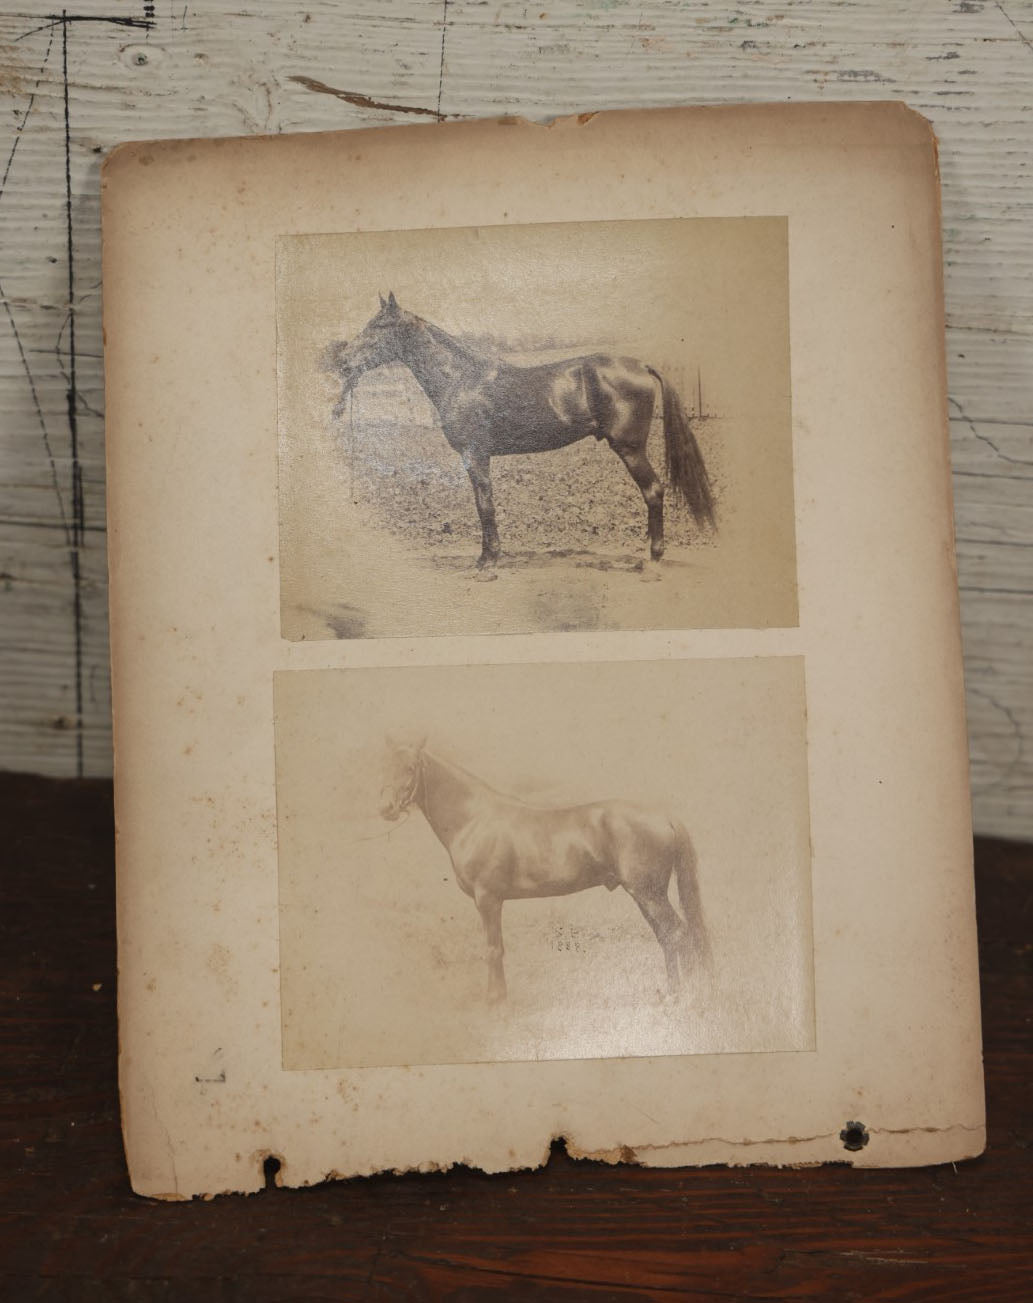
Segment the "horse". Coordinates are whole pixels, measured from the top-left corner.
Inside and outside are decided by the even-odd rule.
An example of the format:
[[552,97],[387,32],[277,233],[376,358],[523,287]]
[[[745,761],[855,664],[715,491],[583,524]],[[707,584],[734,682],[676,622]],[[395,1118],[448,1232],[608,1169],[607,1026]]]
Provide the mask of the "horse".
[[482,532],[482,550],[476,566],[482,578],[494,578],[500,550],[491,476],[491,457],[556,450],[591,436],[608,444],[624,464],[641,493],[647,509],[647,533],[651,560],[658,563],[664,552],[664,487],[647,456],[647,442],[659,391],[662,403],[666,472],[671,490],[687,504],[699,528],[715,529],[713,495],[706,466],[678,394],[655,369],[633,358],[598,353],[535,366],[519,366],[482,356],[431,323],[399,307],[392,290],[387,300],[380,296],[380,309],[352,342],[334,340],[324,353],[324,366],[341,380],[341,392],[331,414],[336,422],[345,411],[347,397],[364,373],[396,361],[407,366],[437,411],[444,436],[460,458],[470,478]]
[[[709,944],[701,907],[694,847],[684,825],[667,815],[624,800],[609,799],[566,808],[538,806],[501,793],[452,762],[428,750],[425,741],[389,744],[386,779],[381,795],[381,817],[394,822],[415,805],[450,856],[458,887],[473,900],[482,921],[487,953],[489,1004],[503,1001],[507,995],[501,915],[505,900],[561,896],[602,885],[612,891],[619,885],[631,896],[656,936],[664,959],[669,995],[676,995],[693,969],[709,959]],[[676,881],[681,914],[671,904],[668,893],[672,875]]]

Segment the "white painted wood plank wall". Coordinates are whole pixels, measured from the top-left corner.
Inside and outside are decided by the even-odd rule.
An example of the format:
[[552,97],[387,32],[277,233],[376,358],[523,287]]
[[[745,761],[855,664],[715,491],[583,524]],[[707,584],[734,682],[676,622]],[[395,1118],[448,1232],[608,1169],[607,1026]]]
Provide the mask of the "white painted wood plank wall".
[[902,99],[931,118],[941,141],[952,428],[959,563],[965,631],[975,812],[979,831],[1033,836],[1033,172],[1033,1],[743,0],[739,3],[667,0],[316,0],[304,7],[266,1],[82,0],[62,17],[40,0],[0,14],[0,87],[5,95],[0,170],[0,766],[59,774],[105,774],[111,769],[107,673],[98,178],[102,152],[124,139],[344,128],[420,118],[520,113],[533,118],[591,109],[750,100]]

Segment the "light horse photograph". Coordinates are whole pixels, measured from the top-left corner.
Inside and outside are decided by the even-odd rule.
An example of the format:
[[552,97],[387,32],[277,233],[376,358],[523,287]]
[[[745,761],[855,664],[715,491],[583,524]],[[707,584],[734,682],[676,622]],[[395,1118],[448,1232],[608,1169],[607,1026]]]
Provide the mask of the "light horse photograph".
[[[458,887],[474,901],[483,926],[487,960],[487,1000],[496,1004],[507,997],[501,912],[506,901],[565,896],[602,886],[612,891],[621,886],[638,907],[656,937],[665,964],[668,995],[676,996],[707,967],[710,951],[697,878],[695,849],[684,825],[668,815],[628,801],[610,799],[569,807],[542,807],[502,793],[448,759],[429,750],[424,739],[389,742],[380,814],[391,822],[417,808],[449,856]],[[679,913],[668,898],[672,880],[676,883]]]
[[665,486],[646,453],[654,414],[661,414],[667,489],[686,505],[700,530],[715,530],[714,494],[704,460],[678,393],[653,367],[632,357],[595,353],[531,366],[519,365],[483,355],[434,324],[401,307],[392,291],[355,339],[331,341],[323,355],[322,367],[339,378],[341,389],[331,416],[336,423],[348,414],[348,398],[364,374],[395,363],[408,368],[436,411],[444,437],[459,457],[471,483],[482,536],[481,552],[476,564],[481,578],[494,580],[501,551],[491,469],[492,457],[552,452],[591,437],[608,444],[633,480],[644,501],[650,562],[659,563],[665,551],[664,520]]
[[275,676],[277,834],[284,1062],[290,1068],[457,1063],[805,1049],[813,1046],[813,967],[810,937],[810,863],[803,658],[784,657],[465,664],[284,671]]

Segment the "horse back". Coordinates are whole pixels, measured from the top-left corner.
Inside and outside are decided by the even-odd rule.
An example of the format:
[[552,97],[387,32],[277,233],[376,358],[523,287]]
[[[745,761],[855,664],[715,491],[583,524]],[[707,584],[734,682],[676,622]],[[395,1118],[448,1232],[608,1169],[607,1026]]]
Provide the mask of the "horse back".
[[604,354],[591,354],[528,367],[502,364],[474,384],[456,394],[449,415],[443,419],[446,435],[454,446],[470,438],[488,455],[506,455],[552,450],[590,436],[607,438],[622,410],[632,408],[651,414],[656,390],[653,374],[635,359]]
[[654,878],[667,881],[686,833],[679,823],[661,812],[623,800],[607,800],[573,807],[551,808],[531,806],[516,800],[497,798],[485,804],[450,848],[459,884],[472,895],[480,885],[505,899],[569,894],[601,884],[611,889]]

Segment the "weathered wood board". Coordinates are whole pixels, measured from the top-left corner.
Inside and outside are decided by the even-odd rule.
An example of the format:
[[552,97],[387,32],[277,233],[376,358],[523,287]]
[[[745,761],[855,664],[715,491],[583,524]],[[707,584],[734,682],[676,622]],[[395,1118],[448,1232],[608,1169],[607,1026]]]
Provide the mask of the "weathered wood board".
[[100,323],[99,168],[102,154],[123,139],[326,129],[515,112],[533,118],[604,108],[772,100],[902,99],[931,119],[940,138],[958,558],[965,631],[975,817],[980,832],[1033,836],[1033,273],[1033,104],[1033,2],[926,1],[901,7],[882,0],[756,0],[730,5],[653,0],[541,0],[534,5],[498,0],[315,0],[304,9],[281,5],[84,0],[72,11],[33,2],[0,16],[0,80],[6,99],[0,166],[0,597],[0,766],[59,775],[108,773],[111,766],[105,588],[102,347]]

